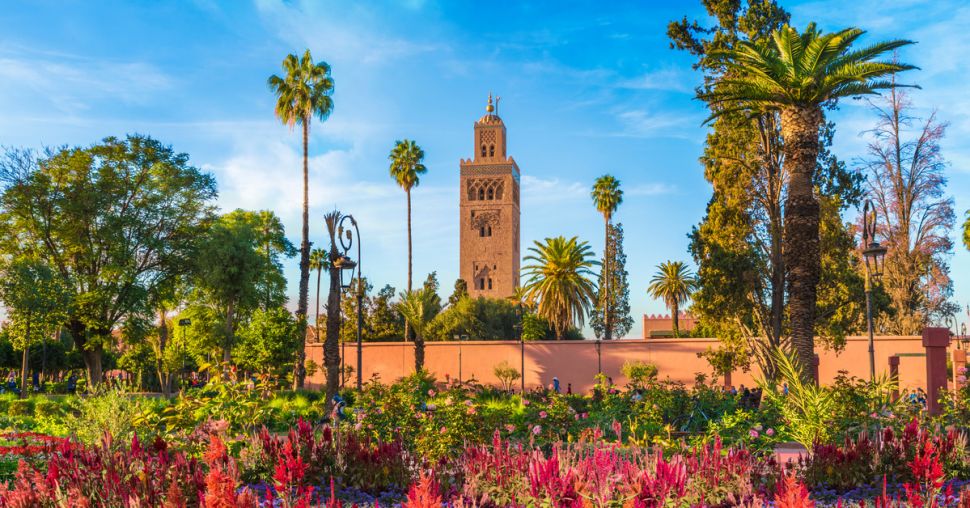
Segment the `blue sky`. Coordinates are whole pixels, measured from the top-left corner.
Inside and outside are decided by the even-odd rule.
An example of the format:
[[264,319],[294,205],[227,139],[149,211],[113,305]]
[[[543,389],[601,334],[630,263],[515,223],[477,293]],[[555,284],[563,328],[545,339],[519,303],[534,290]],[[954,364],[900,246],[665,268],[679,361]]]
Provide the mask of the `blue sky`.
[[[323,212],[336,208],[356,215],[362,228],[364,273],[379,286],[388,283],[402,289],[406,276],[405,196],[388,177],[386,156],[397,138],[414,138],[425,150],[428,173],[414,193],[415,280],[436,269],[446,295],[458,274],[458,161],[472,155],[472,124],[482,114],[489,91],[502,97],[500,113],[508,127],[509,151],[522,169],[522,249],[538,239],[559,234],[587,239],[598,253],[602,247],[602,220],[589,201],[589,187],[597,176],[610,172],[622,181],[626,196],[616,218],[624,224],[635,326],[630,336],[640,336],[640,314],[665,310],[644,292],[656,264],[667,259],[689,260],[687,234],[702,216],[711,192],[697,159],[703,147],[705,110],[691,92],[701,77],[690,68],[691,57],[669,48],[664,29],[671,19],[705,17],[698,1],[654,2],[329,2],[231,1],[158,2],[4,1],[0,22],[0,146],[87,145],[105,136],[137,132],[151,135],[191,155],[192,163],[217,175],[222,208],[272,209],[284,219],[289,236],[298,244],[300,204],[300,139],[273,117],[273,98],[264,84],[286,54],[307,49],[333,67],[335,111],[326,123],[313,125],[311,136],[311,240],[323,244]],[[869,40],[903,37],[919,41],[900,56],[924,69],[906,77],[924,87],[911,96],[921,115],[936,110],[951,126],[942,150],[951,163],[949,188],[960,219],[970,206],[970,104],[967,95],[970,72],[961,55],[970,44],[970,6],[958,1],[853,1],[785,2],[797,27],[815,19],[825,31],[855,25],[870,30]],[[848,101],[831,117],[838,122],[835,153],[852,165],[862,155],[874,115],[859,101]],[[958,303],[970,301],[970,258],[954,230],[955,256],[951,259]],[[285,266],[294,301],[299,269],[294,259]]]

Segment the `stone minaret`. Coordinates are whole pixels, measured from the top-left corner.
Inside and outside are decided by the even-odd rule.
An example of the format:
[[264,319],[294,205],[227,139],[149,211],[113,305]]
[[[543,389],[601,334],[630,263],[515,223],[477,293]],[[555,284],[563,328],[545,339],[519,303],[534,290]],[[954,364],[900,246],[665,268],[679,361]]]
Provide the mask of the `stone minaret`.
[[519,284],[520,256],[520,173],[517,164],[506,152],[506,129],[489,95],[486,113],[474,125],[474,158],[460,161],[460,276],[467,283],[469,294],[473,297],[483,296],[495,298],[510,298]]

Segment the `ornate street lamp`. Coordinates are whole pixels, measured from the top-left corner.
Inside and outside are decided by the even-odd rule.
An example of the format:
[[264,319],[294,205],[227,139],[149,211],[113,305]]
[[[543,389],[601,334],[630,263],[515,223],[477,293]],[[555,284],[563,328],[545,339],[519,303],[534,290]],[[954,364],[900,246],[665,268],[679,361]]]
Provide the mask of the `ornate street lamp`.
[[[341,287],[349,290],[356,272],[357,286],[356,304],[357,310],[357,324],[356,339],[357,367],[356,383],[358,392],[362,389],[362,325],[363,321],[362,304],[364,290],[360,266],[361,260],[360,234],[356,220],[352,215],[343,215],[338,224],[337,234],[340,246],[343,252],[334,262],[334,266],[340,269],[341,279]],[[357,250],[357,262],[353,261],[347,254],[353,247],[356,242]],[[346,284],[344,280],[344,272],[348,272],[348,278]],[[349,225],[345,227],[345,221],[349,221]]]
[[964,350],[967,350],[968,344],[970,341],[970,337],[967,336],[967,330],[966,323],[962,323],[960,329],[960,344],[962,344]]
[[887,252],[886,248],[880,245],[876,239],[876,211],[870,199],[864,204],[863,223],[863,238],[862,253],[864,260],[866,277],[865,278],[866,314],[869,339],[869,356],[871,381],[875,381],[875,365],[874,332],[872,313],[872,282],[881,276],[884,266],[884,259]]

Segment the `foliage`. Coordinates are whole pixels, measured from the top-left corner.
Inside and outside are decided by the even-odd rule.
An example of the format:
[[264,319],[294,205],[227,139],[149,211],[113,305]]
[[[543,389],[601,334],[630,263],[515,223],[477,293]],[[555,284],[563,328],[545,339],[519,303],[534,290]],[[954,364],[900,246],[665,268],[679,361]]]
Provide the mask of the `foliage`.
[[625,268],[626,256],[623,250],[623,225],[619,224],[608,226],[608,250],[610,257],[609,270],[601,270],[598,286],[600,290],[596,305],[590,315],[590,324],[597,337],[605,338],[606,318],[604,306],[606,295],[603,290],[605,277],[609,276],[609,303],[608,307],[610,316],[611,337],[622,338],[629,332],[633,324],[633,319],[630,313],[628,273]]
[[493,372],[495,376],[502,384],[502,388],[507,392],[511,391],[514,382],[521,378],[521,373],[516,369],[510,365],[506,360],[494,366]]
[[208,383],[199,388],[182,391],[172,403],[161,411],[161,419],[169,429],[191,430],[211,419],[216,419],[223,423],[228,430],[235,433],[252,430],[269,423],[274,409],[265,400],[270,388],[263,377],[256,377],[252,384],[234,381],[235,367],[202,365],[202,371],[208,371],[210,375]]
[[781,349],[776,349],[774,355],[779,377],[788,387],[787,395],[775,384],[766,380],[759,380],[764,396],[779,408],[793,440],[810,449],[816,442],[828,442],[832,434],[831,420],[836,408],[835,398],[832,391],[816,385],[813,380],[807,380],[802,376],[803,368],[798,364],[798,360]]
[[296,320],[285,307],[273,307],[267,310],[257,309],[249,320],[239,331],[239,341],[235,351],[236,364],[240,367],[251,372],[271,374],[275,377],[283,375],[290,369],[295,347]]
[[133,439],[136,432],[141,432],[143,438],[150,434],[153,424],[157,423],[152,403],[147,399],[131,396],[116,388],[101,391],[87,397],[74,399],[67,410],[64,425],[69,435],[81,443],[92,445],[99,443],[107,436],[111,436],[115,441],[105,442],[106,447]]
[[516,307],[506,299],[498,299],[482,297],[474,298],[465,296],[435,316],[426,330],[427,340],[453,340],[455,336],[466,336],[472,340],[509,340],[515,338],[516,314]]
[[415,370],[421,370],[423,366],[424,354],[424,343],[427,329],[441,308],[440,299],[434,286],[426,284],[422,289],[402,293],[397,307],[398,311],[409,323],[415,334]]
[[640,388],[648,382],[655,380],[659,371],[656,366],[652,364],[640,361],[632,360],[627,360],[623,365],[621,369],[622,374],[629,379],[632,387],[636,388]]
[[581,242],[575,237],[568,239],[561,237],[548,238],[542,243],[536,241],[534,246],[529,248],[531,254],[525,257],[525,261],[533,263],[522,268],[527,279],[525,285],[525,299],[535,307],[537,315],[549,321],[555,331],[557,339],[561,339],[569,327],[575,324],[582,325],[585,321],[585,315],[593,304],[596,289],[591,279],[594,275],[591,268],[599,263],[592,259],[592,253],[587,242]]
[[109,138],[87,148],[65,148],[40,155],[29,152],[13,152],[3,159],[0,172],[5,186],[0,201],[0,228],[5,231],[0,249],[7,254],[30,252],[49,264],[69,291],[72,303],[66,323],[71,337],[84,358],[93,384],[101,381],[101,358],[111,330],[128,316],[147,311],[148,296],[173,273],[184,273],[190,265],[202,229],[211,216],[216,193],[214,178],[189,165],[188,157],[147,136],[131,135],[123,139]]

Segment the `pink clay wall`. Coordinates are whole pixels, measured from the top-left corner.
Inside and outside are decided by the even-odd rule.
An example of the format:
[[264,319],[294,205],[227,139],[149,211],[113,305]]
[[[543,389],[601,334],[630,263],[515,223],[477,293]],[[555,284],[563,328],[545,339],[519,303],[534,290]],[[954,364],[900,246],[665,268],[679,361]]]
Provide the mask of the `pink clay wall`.
[[[697,372],[711,375],[711,369],[706,360],[697,357],[697,353],[719,346],[717,339],[654,339],[650,340],[623,340],[603,342],[601,346],[603,372],[621,386],[628,382],[620,371],[626,360],[638,360],[652,363],[658,367],[660,377],[692,384]],[[570,382],[574,391],[581,392],[591,389],[597,369],[596,341],[525,342],[525,380],[528,388],[551,384],[554,376],[558,376],[563,391]],[[455,379],[459,374],[458,360],[460,347],[462,360],[461,370],[464,381],[473,378],[482,383],[499,384],[493,373],[494,366],[505,360],[516,369],[520,369],[520,343],[515,341],[470,341],[459,344],[455,342],[431,342],[426,344],[426,369],[442,380],[446,374]],[[363,371],[365,381],[377,374],[383,382],[389,382],[414,372],[413,343],[371,343],[363,343]],[[822,383],[830,383],[841,369],[858,378],[869,378],[868,341],[863,337],[849,337],[844,350],[839,353],[819,348],[819,375]],[[920,336],[875,337],[877,373],[888,372],[888,357],[897,354],[924,353]],[[902,356],[900,363],[900,384],[903,389],[925,387],[925,361],[924,357]],[[755,386],[756,372],[734,372],[732,381],[734,385]],[[307,344],[307,358],[322,366],[322,344]],[[356,366],[356,344],[349,343],[342,345],[347,365]],[[308,387],[320,388],[326,380],[321,369],[307,380]],[[353,385],[356,372],[346,384]]]

